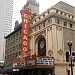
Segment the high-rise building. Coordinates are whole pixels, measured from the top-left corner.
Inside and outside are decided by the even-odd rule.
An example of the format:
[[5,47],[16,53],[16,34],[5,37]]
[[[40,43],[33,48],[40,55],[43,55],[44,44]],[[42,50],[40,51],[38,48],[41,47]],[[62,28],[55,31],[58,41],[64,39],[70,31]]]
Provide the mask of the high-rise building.
[[3,58],[3,53],[5,49],[3,48],[5,48],[4,43],[4,36],[8,35],[11,31],[12,27],[12,21],[13,7],[13,0],[0,0],[0,40],[1,38],[0,43],[0,60],[4,59]]
[[5,21],[5,25],[4,36],[8,35],[11,31],[12,29],[12,21],[13,9],[13,1],[15,0],[7,0],[6,5],[6,14]]

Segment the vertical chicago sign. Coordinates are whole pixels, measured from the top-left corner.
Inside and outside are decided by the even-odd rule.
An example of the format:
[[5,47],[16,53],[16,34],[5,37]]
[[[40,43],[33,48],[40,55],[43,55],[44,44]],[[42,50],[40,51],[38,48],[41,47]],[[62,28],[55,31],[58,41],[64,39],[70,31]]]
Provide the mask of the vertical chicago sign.
[[25,10],[21,10],[22,20],[22,45],[21,56],[25,57],[29,55],[28,48],[28,23],[30,14],[30,10],[26,9]]

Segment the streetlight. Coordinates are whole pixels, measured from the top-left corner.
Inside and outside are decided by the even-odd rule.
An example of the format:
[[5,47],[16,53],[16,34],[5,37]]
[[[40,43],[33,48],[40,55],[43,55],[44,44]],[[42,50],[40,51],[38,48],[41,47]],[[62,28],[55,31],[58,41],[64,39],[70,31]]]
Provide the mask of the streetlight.
[[71,67],[71,75],[73,75],[73,71],[72,64],[72,53],[71,53],[72,41],[68,41],[68,44],[70,52],[70,57],[71,65],[70,63]]

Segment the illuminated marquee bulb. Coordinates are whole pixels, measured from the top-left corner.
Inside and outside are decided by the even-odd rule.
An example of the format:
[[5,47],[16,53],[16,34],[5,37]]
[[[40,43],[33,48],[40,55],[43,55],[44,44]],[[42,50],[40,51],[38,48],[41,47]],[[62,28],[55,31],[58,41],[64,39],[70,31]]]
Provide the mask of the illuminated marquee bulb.
[[27,40],[27,36],[25,34],[23,37],[24,40]]
[[23,44],[24,45],[26,46],[27,45],[27,41],[24,41]]
[[27,48],[25,47],[23,47],[23,51],[27,51]]
[[27,30],[23,30],[24,34],[27,34]]
[[23,15],[25,16],[23,17],[28,18],[28,15],[26,14]]

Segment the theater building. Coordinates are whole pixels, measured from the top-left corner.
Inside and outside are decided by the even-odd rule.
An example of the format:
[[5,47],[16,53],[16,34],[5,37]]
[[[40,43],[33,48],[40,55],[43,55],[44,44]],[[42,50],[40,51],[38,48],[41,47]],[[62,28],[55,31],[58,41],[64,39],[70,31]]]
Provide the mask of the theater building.
[[[45,11],[41,14],[34,17],[35,18],[29,17],[30,21],[26,23],[28,23],[28,38],[27,42],[28,46],[26,46],[28,49],[29,56],[24,56],[23,54],[24,59],[20,60],[19,61],[19,56],[21,52],[23,46],[21,45],[23,44],[22,37],[22,30],[23,20],[21,24],[18,24],[17,20],[15,23],[15,27],[13,32],[5,37],[6,39],[5,57],[5,69],[9,70],[9,68],[11,73],[13,70],[14,75],[20,74],[21,75],[53,75],[70,75],[70,72],[71,74],[69,63],[70,65],[70,59],[69,57],[70,53],[69,48],[67,42],[68,40],[72,41],[72,55],[75,56],[75,24],[75,7],[72,6],[60,1],[55,5],[51,7]],[[75,74],[75,68],[73,65],[73,74]],[[75,57],[73,60],[73,64],[75,64]],[[25,43],[24,43],[25,45],[27,44]],[[24,49],[25,51],[27,50],[25,49]],[[36,0],[32,0],[34,1]],[[28,1],[29,3],[29,0]],[[24,8],[23,9],[24,11]],[[21,14],[22,16],[22,13]]]

